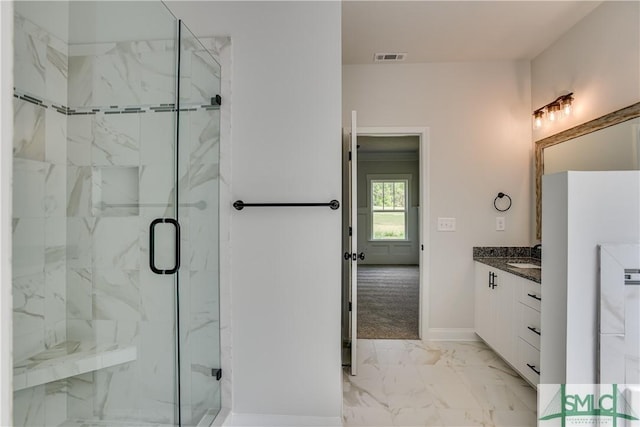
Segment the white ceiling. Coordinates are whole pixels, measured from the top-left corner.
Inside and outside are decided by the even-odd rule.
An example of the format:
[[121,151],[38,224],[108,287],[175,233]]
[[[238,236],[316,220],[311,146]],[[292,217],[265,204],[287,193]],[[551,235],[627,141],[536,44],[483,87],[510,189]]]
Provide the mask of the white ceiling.
[[404,52],[408,53],[405,63],[531,59],[535,57],[599,5],[601,1],[428,1],[400,1],[396,0],[376,1],[343,0],[342,13],[342,30],[343,64],[373,64],[373,53]]

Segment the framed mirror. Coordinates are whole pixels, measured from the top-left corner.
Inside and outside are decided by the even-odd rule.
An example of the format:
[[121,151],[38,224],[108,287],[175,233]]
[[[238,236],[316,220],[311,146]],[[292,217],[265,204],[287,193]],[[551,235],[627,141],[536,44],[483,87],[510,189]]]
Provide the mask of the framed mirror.
[[[536,200],[536,239],[541,239],[542,226],[541,222],[542,206],[542,174],[547,173],[553,173],[569,170],[627,170],[640,169],[640,102],[535,142]],[[549,170],[545,171],[545,156],[547,160]]]

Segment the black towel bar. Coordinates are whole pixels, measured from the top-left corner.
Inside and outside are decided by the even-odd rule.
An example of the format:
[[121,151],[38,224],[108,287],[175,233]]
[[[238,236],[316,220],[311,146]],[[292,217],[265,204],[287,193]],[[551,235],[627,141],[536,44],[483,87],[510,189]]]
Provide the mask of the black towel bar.
[[336,210],[340,207],[340,203],[336,200],[332,200],[328,203],[246,203],[240,200],[238,200],[233,203],[233,207],[237,210],[241,210],[245,207],[305,207],[326,206],[330,207],[332,210]]

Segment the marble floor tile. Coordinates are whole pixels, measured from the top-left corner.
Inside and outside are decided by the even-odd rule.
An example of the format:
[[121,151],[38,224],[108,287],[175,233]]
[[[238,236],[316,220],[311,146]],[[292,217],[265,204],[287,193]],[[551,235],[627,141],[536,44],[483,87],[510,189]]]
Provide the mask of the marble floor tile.
[[453,368],[444,366],[422,365],[418,365],[417,367],[423,381],[427,384],[461,384],[465,382],[463,376],[458,371]]
[[497,384],[504,385],[504,381],[496,369],[489,366],[463,366],[455,369],[460,375],[465,383],[469,385],[478,384]]
[[433,396],[425,387],[424,389],[416,392],[392,394],[388,394],[388,405],[391,410],[408,409],[420,409],[435,408],[434,403]]
[[469,386],[465,384],[431,384],[426,387],[432,393],[436,407],[443,409],[483,409],[480,403],[472,392]]
[[439,412],[443,426],[470,427],[483,426],[487,426],[490,419],[489,411],[483,410],[477,410],[441,409]]
[[536,426],[536,391],[487,346],[482,342],[425,342],[417,340],[358,340],[358,376],[350,376],[346,370],[343,376],[343,426],[450,426],[464,427],[471,426],[497,427]]
[[403,408],[392,411],[392,420],[394,426],[439,426],[443,424],[438,410],[433,407],[428,407],[426,408]]
[[344,421],[343,425],[348,426],[360,426],[364,427],[385,426],[393,426],[393,416],[388,408],[362,408],[346,407],[345,405],[343,416]]
[[526,405],[515,395],[510,387],[505,385],[489,384],[472,384],[470,387],[473,395],[480,404],[483,409],[498,410],[521,411],[526,411],[527,409]]

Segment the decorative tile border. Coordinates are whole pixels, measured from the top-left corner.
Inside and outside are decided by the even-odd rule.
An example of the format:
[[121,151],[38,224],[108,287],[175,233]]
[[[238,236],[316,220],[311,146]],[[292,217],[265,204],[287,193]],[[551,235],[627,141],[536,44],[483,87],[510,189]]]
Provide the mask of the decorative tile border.
[[[14,88],[14,97],[47,109],[52,109],[64,115],[85,115],[108,114],[135,114],[151,112],[176,112],[175,103],[141,106],[122,106],[114,105],[102,107],[69,107],[32,95],[27,92]],[[182,104],[180,111],[219,110],[221,106],[212,104],[204,105],[199,103],[197,104]]]

